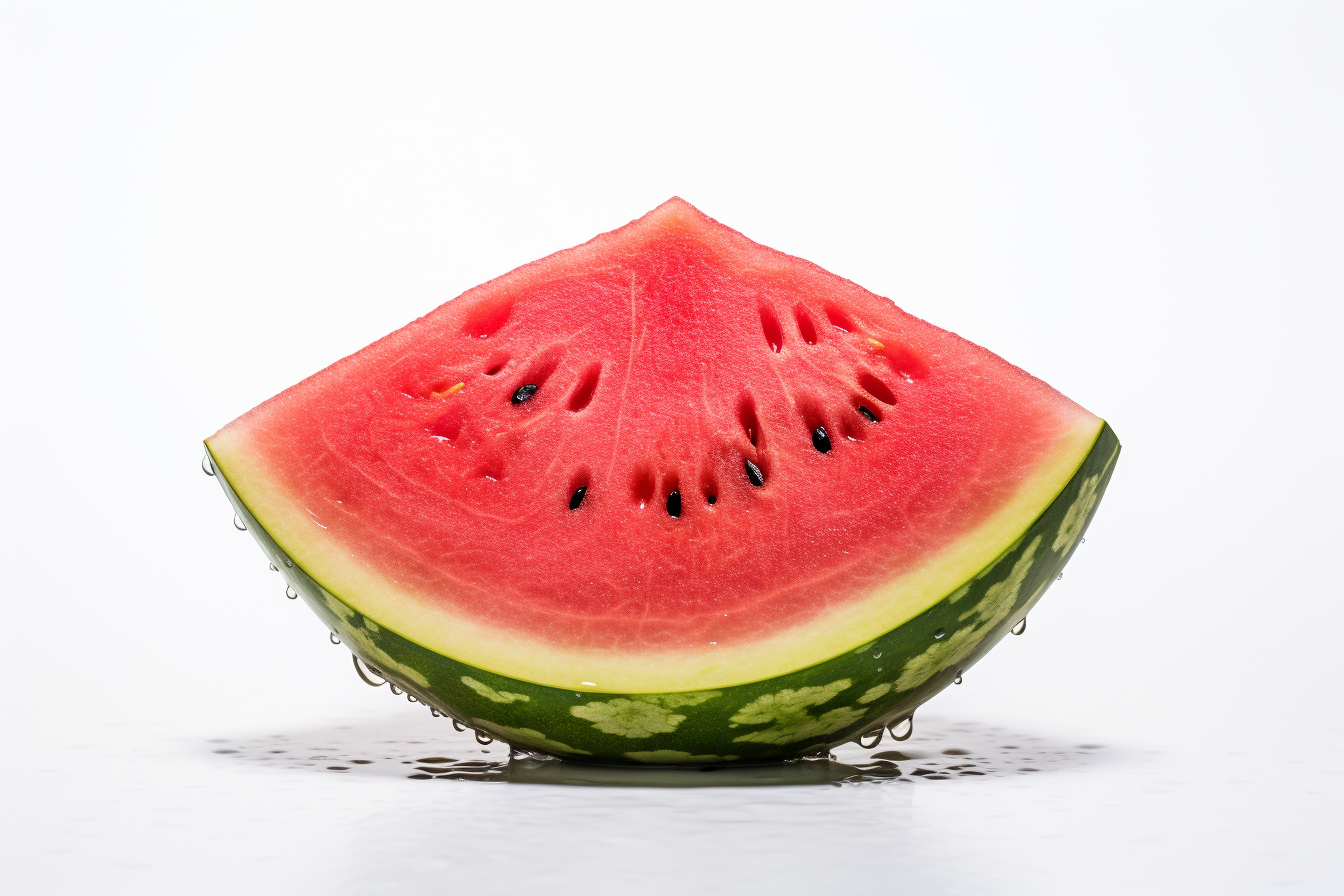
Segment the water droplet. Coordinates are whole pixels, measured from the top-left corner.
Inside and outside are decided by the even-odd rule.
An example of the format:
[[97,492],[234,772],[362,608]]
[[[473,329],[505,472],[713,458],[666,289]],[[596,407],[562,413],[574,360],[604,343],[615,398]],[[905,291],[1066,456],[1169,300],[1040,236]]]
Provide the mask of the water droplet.
[[341,643],[335,632],[329,632],[329,638],[332,644],[336,645],[340,645]]
[[235,514],[233,521],[235,528],[240,531],[247,531],[247,526],[239,516]]
[[294,565],[292,560],[287,559],[284,561],[287,568],[292,568]]
[[1064,576],[1062,572],[1056,576],[1056,580],[1062,580]]
[[409,693],[406,694],[408,702],[414,703],[419,702],[415,696]]
[[[855,741],[862,749],[869,750],[876,748],[881,742],[885,733],[883,728],[879,727],[875,731],[871,731],[860,735]],[[876,738],[870,742],[865,743],[865,738]]]
[[1085,537],[1084,537],[1080,539],[1080,543],[1085,543]]
[[399,696],[403,694],[404,692],[394,684],[389,682],[389,686],[392,693]]
[[216,475],[209,455],[205,454],[202,459],[201,466],[204,473],[212,477]]
[[744,467],[748,478],[753,486],[760,487],[764,485],[765,479],[761,469],[754,463],[748,459],[744,461]]
[[454,729],[460,732],[467,730],[465,725],[463,725],[457,718],[452,718],[451,721]]
[[[386,683],[386,680],[373,681],[365,672],[358,657],[352,654],[352,660],[357,673],[361,680],[369,686],[379,687]],[[381,679],[382,677],[371,667],[367,667],[371,673]]]
[[882,657],[882,652],[880,648],[875,648],[872,654],[873,658],[876,659]]
[[963,682],[963,673],[960,669],[956,675],[953,681],[954,685],[961,685]]
[[287,585],[286,590],[286,596],[291,600],[295,599],[299,596],[297,592],[292,585]]
[[441,715],[434,706],[429,706],[430,710],[433,717],[441,717]]
[[817,426],[813,431],[811,436],[813,445],[816,450],[822,453],[828,453],[832,447],[830,438],[824,426]]
[[475,738],[478,743],[482,745],[488,745],[494,742],[492,737],[478,730],[475,733]]
[[940,640],[946,637],[946,632],[944,628],[940,628],[935,631],[933,636],[935,640]]
[[913,714],[903,719],[888,725],[887,730],[893,740],[900,741],[904,741],[909,739],[913,733]]
[[276,567],[274,563],[269,563],[269,567],[271,571],[277,571],[278,573],[278,567]]
[[529,400],[534,396],[538,389],[538,385],[534,384],[525,384],[517,389],[511,398],[511,403],[515,405],[521,404]]
[[1023,634],[1026,630],[1027,624],[1027,620],[1024,616],[1011,630],[1011,634],[1019,636]]

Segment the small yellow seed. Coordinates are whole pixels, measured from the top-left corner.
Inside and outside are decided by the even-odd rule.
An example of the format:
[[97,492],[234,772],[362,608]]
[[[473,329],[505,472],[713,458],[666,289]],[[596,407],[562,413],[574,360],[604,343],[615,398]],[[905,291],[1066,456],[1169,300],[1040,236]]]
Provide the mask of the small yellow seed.
[[868,344],[877,350],[881,350],[884,348],[884,344],[875,338],[867,337],[866,340]]
[[431,397],[436,399],[448,397],[462,390],[465,386],[465,382],[459,382],[446,390],[432,393]]

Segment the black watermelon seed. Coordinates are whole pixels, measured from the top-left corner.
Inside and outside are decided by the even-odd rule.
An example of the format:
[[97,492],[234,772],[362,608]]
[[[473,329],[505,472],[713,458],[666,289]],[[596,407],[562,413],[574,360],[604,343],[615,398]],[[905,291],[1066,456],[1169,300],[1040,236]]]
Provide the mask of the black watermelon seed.
[[879,422],[872,411],[863,405],[858,405],[857,411],[870,422]]
[[708,504],[712,505],[716,504],[717,500],[717,495],[713,494],[706,495],[706,497]]
[[818,426],[812,433],[812,442],[817,451],[822,453],[826,453],[830,451],[832,447],[830,439],[824,426]]
[[744,465],[747,476],[752,485],[758,487],[763,486],[765,481],[763,473],[757,465],[748,459],[744,461]]
[[678,518],[681,514],[682,510],[682,502],[680,492],[674,489],[668,496],[666,504],[666,508],[669,515],[674,518]]
[[511,404],[518,405],[532,398],[538,390],[537,384],[525,384],[517,389],[511,399]]
[[576,510],[581,506],[585,499],[587,487],[583,486],[575,490],[569,501],[569,510]]

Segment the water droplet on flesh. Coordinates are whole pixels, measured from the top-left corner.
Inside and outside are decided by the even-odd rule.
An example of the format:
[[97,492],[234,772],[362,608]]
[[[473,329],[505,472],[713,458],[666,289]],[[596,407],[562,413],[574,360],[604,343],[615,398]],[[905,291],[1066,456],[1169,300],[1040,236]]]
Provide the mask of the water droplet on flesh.
[[940,628],[936,630],[933,636],[935,640],[940,640],[947,636],[944,628]]
[[233,522],[235,528],[240,531],[247,531],[247,526],[237,514],[234,515]]
[[205,454],[202,459],[201,466],[204,473],[212,477],[216,475],[209,455]]
[[1027,620],[1024,616],[1011,630],[1011,634],[1019,636],[1023,634],[1026,630],[1027,624]]
[[292,600],[297,598],[299,596],[297,592],[292,585],[288,585],[285,592],[287,597]]
[[332,644],[336,645],[340,645],[341,643],[335,632],[329,632],[329,638]]

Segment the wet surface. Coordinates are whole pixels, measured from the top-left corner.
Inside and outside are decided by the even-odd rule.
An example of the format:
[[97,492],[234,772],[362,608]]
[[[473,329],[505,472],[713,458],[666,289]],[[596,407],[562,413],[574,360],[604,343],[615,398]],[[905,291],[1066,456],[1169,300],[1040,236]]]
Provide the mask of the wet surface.
[[203,745],[212,756],[265,768],[412,780],[612,787],[660,787],[675,788],[901,784],[927,786],[934,782],[1015,777],[1086,767],[1105,761],[1106,748],[1099,744],[1066,744],[998,727],[938,719],[920,720],[918,740],[894,745],[880,742],[867,750],[851,742],[833,749],[829,755],[770,765],[687,767],[613,767],[563,761],[542,755],[510,751],[506,743],[479,744],[470,730],[459,732],[446,719],[430,737],[421,719],[398,723],[384,722],[304,730],[243,739],[213,738]]

